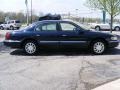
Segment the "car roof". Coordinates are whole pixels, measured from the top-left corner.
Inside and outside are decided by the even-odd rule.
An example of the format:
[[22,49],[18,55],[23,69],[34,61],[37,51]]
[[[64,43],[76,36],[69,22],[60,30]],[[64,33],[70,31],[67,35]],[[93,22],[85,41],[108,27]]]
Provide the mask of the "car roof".
[[40,22],[70,22],[72,21],[64,20],[45,20],[41,21],[37,21]]
[[66,22],[75,24],[71,21],[65,20],[41,20],[43,21],[38,21],[35,23],[44,23],[55,22],[55,23],[58,22]]
[[61,22],[70,23],[78,27],[79,27],[79,25],[70,20],[41,20],[43,21],[39,21],[32,23],[35,25],[46,23],[50,23],[49,22],[51,23],[53,22],[57,23]]

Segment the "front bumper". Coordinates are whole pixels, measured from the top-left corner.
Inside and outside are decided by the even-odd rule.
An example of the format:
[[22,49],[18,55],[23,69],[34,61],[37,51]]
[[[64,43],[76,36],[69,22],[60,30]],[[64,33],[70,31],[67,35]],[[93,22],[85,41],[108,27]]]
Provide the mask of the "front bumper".
[[109,41],[109,48],[113,48],[118,46],[119,45],[119,41],[117,40],[115,41]]
[[3,42],[5,46],[13,48],[21,48],[21,42],[16,40],[6,40]]

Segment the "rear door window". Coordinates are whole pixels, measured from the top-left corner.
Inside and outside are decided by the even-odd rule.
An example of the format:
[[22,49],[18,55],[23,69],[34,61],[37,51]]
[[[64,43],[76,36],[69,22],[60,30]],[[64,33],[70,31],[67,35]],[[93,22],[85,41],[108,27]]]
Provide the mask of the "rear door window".
[[45,23],[41,25],[39,25],[36,29],[36,31],[57,31],[57,23]]

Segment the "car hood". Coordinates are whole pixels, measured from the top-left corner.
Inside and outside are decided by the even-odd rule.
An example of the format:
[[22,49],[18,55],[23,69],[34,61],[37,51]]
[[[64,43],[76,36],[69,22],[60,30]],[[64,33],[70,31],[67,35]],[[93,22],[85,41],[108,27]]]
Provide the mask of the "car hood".
[[98,36],[115,36],[115,35],[111,33],[107,33],[99,31],[95,31],[89,30],[87,32],[90,34]]

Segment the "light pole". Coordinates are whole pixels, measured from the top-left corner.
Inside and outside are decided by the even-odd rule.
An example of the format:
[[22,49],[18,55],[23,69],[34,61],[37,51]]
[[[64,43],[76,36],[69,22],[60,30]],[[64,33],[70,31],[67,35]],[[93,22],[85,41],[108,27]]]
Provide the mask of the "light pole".
[[78,10],[80,9],[75,9],[76,11],[76,17],[78,17]]
[[28,4],[28,0],[25,0],[26,7],[26,11],[27,23],[27,27],[29,24],[29,11]]
[[32,6],[33,8],[32,4],[32,0],[31,1],[31,25],[32,23]]

